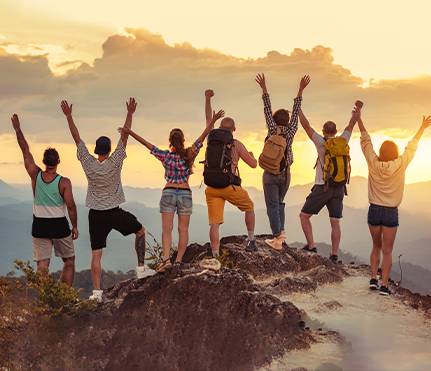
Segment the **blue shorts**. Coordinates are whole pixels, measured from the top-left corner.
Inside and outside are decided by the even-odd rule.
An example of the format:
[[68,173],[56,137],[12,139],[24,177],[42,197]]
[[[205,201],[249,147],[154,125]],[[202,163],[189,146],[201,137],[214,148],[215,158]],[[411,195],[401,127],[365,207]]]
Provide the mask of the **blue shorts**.
[[193,203],[192,202],[192,193],[190,189],[170,188],[165,188],[162,192],[162,196],[160,202],[160,213],[173,213],[177,212],[178,215],[191,215]]
[[382,226],[391,228],[398,227],[399,223],[398,208],[396,207],[386,207],[373,204],[370,204],[368,214],[368,224],[372,226]]

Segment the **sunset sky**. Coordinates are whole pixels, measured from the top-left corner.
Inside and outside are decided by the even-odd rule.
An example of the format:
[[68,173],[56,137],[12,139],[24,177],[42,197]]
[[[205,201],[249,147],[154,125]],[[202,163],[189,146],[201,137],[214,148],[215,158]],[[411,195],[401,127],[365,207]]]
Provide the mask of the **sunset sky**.
[[[179,126],[183,128],[190,143],[204,126],[203,92],[207,87],[215,90],[214,108],[224,108],[237,122],[237,135],[258,157],[265,134],[265,126],[259,89],[253,78],[258,71],[266,74],[274,109],[282,107],[290,109],[301,75],[310,74],[313,81],[304,93],[303,110],[318,131],[325,120],[335,120],[340,130],[347,123],[353,102],[358,98],[365,102],[363,117],[378,146],[385,138],[393,137],[402,148],[419,125],[422,115],[431,113],[431,50],[426,43],[430,34],[431,3],[424,1],[395,2],[391,1],[245,1],[130,1],[112,2],[106,1],[0,0],[0,142],[2,157],[0,161],[0,179],[14,184],[27,181],[9,118],[12,113],[18,113],[35,157],[39,161],[46,145],[57,146],[62,157],[61,172],[80,185],[86,184],[58,102],[65,98],[74,103],[74,115],[83,139],[91,145],[100,134],[117,139],[116,129],[124,121],[126,97],[135,96],[139,103],[134,122],[135,130],[160,147],[166,147],[169,129]],[[124,172],[124,183],[135,186],[160,187],[163,183],[163,172],[156,160],[150,157],[146,149],[131,140]],[[294,147],[295,163],[292,171],[294,184],[313,181],[314,149],[300,128]],[[431,129],[421,143],[417,156],[407,174],[407,182],[430,180]],[[353,175],[367,175],[357,133],[352,142]],[[246,184],[261,187],[261,171],[248,169],[244,165],[240,168]],[[190,182],[198,185],[202,181],[200,164]]]

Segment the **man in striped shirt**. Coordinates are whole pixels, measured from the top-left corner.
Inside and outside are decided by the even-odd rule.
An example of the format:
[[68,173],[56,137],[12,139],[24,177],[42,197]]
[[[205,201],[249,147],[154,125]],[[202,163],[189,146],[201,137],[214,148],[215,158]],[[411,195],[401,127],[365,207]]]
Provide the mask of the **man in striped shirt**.
[[[95,152],[97,158],[91,155],[81,138],[72,116],[72,106],[65,101],[61,101],[61,107],[67,119],[71,134],[77,146],[77,156],[83,167],[88,183],[88,189],[86,199],[86,205],[89,209],[89,229],[92,253],[91,267],[93,286],[93,295],[89,298],[102,301],[102,293],[100,281],[102,252],[106,245],[107,238],[112,229],[116,230],[125,235],[136,234],[135,247],[138,259],[137,278],[143,278],[146,272],[144,263],[145,255],[145,229],[135,216],[119,207],[125,200],[121,179],[121,173],[123,162],[127,156],[125,151],[128,138],[126,131],[122,131],[120,139],[115,150],[111,153],[111,142],[109,138],[104,136],[97,138]],[[126,103],[127,109],[127,115],[124,127],[130,129],[132,124],[132,120],[137,104],[134,98],[130,98]]]
[[[60,162],[59,153],[53,148],[49,148],[44,151],[43,161],[45,168],[44,172],[35,162],[28,144],[21,129],[18,115],[14,114],[11,119],[13,127],[16,133],[17,140],[23,155],[24,165],[31,179],[34,198],[32,232],[33,255],[37,265],[37,271],[45,274],[48,272],[53,247],[56,256],[62,258],[64,264],[60,280],[70,286],[73,284],[75,267],[75,255],[73,241],[78,238],[77,219],[77,212],[72,191],[72,185],[69,179],[61,176],[57,172],[57,167]],[[66,215],[67,210],[72,226],[71,231]]]

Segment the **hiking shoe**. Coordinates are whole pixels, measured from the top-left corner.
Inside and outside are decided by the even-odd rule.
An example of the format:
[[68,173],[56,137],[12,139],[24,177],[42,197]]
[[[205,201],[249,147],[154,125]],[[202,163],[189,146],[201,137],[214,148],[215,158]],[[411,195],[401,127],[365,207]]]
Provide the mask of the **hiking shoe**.
[[384,286],[381,286],[379,292],[379,294],[384,296],[388,296],[392,294],[388,287]]
[[245,250],[248,252],[257,252],[258,250],[256,244],[256,240],[254,239],[252,240],[248,240]]
[[306,245],[301,249],[307,252],[313,253],[317,253],[317,248],[315,247],[311,248],[307,245]]
[[172,267],[172,264],[169,258],[160,263],[156,268],[156,272],[158,273],[162,273],[166,271],[168,269]]
[[281,236],[276,237],[272,239],[265,239],[265,241],[264,241],[267,245],[275,250],[280,251],[283,249],[283,245],[284,237],[280,235]]
[[369,285],[369,289],[371,290],[375,290],[379,289],[379,287],[378,280],[374,278],[370,279]]
[[136,267],[136,275],[137,279],[142,279],[156,274],[157,272],[146,265],[142,266],[140,266]]
[[333,255],[330,255],[329,259],[335,264],[339,263],[338,262],[338,255],[337,255],[331,254]]
[[102,303],[103,299],[103,290],[93,290],[92,294],[89,298],[89,300],[93,300],[97,302],[98,303]]

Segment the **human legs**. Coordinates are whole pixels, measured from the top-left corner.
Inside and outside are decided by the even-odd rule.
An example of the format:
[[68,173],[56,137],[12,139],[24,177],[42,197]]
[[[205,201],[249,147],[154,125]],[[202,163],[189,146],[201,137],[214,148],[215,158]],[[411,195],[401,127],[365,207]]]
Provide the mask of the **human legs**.
[[210,224],[210,228],[209,232],[210,242],[212,253],[213,256],[217,256],[219,255],[220,241],[219,230],[220,224]]
[[103,250],[102,248],[98,249],[93,249],[92,251],[91,266],[91,272],[93,287],[94,290],[101,290],[101,261]]
[[305,238],[306,238],[308,248],[311,249],[315,248],[315,245],[312,225],[310,220],[312,216],[313,215],[302,212],[301,211],[300,216],[301,226],[304,233]]
[[284,199],[286,195],[290,185],[291,178],[290,169],[287,169],[285,174],[281,177],[280,181],[279,190],[279,210],[280,218],[281,232],[283,233],[285,230],[285,206]]
[[65,283],[69,286],[73,285],[75,269],[75,258],[73,255],[72,257],[66,258],[62,258],[63,262],[63,267],[62,272],[60,277],[60,281]]
[[181,262],[185,252],[186,251],[189,239],[189,231],[190,215],[178,215],[178,231],[179,235],[178,248],[176,260],[176,262]]
[[382,251],[383,255],[382,264],[382,280],[381,285],[387,287],[391,269],[392,265],[392,253],[398,227],[388,227],[382,226]]
[[135,250],[137,255],[138,265],[139,266],[144,266],[145,264],[146,241],[146,236],[145,229],[143,226],[137,233],[136,231],[135,244]]
[[219,254],[220,242],[219,229],[224,220],[224,207],[226,198],[225,197],[226,189],[216,189],[211,187],[207,187],[205,191],[207,205],[208,209],[209,229],[209,235],[211,248],[213,256],[218,256]]
[[173,223],[174,215],[176,215],[172,212],[166,213],[165,212],[161,214],[162,216],[162,239],[163,257],[163,261],[165,261],[169,260],[170,256],[170,252],[172,245],[172,239]]
[[50,259],[44,259],[36,262],[37,268],[37,272],[42,274],[47,275],[49,272]]
[[377,279],[378,270],[380,263],[380,259],[382,251],[382,226],[375,226],[369,225],[369,228],[372,239],[373,245],[372,250],[370,255],[371,275],[371,279]]
[[341,238],[341,234],[340,219],[331,217],[330,219],[331,229],[331,244],[332,246],[331,251],[331,255],[336,256],[338,256],[338,252]]
[[[280,188],[278,184],[278,177],[274,175],[264,172],[263,177],[263,188],[267,214],[269,221],[271,230],[274,237],[278,237],[283,229],[281,224],[280,205]],[[283,213],[284,215],[284,208]]]

